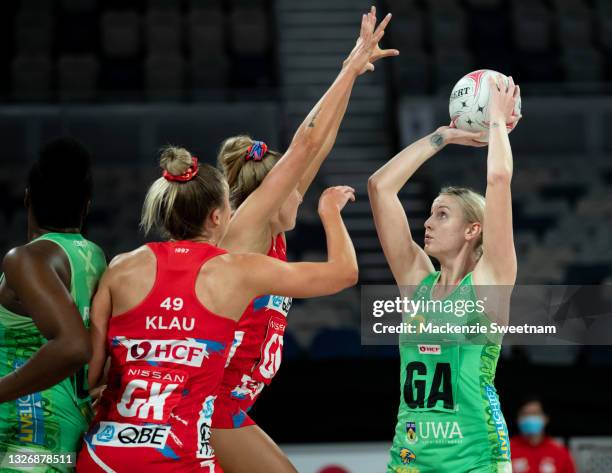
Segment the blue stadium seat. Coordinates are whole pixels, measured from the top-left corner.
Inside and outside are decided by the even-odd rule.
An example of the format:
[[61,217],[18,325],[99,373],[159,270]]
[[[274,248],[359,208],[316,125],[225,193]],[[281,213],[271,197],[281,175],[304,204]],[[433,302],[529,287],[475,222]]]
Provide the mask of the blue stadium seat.
[[132,57],[140,53],[141,47],[141,28],[140,15],[135,11],[109,11],[103,14],[101,21],[101,36],[102,50],[108,57],[115,58],[125,58]]
[[180,11],[176,9],[159,9],[155,8],[148,11],[145,17],[145,25],[147,49],[150,54],[160,54],[167,53],[180,54],[180,49],[182,45],[182,34],[183,30],[182,17]]
[[145,67],[145,80],[148,98],[155,100],[176,100],[181,98],[184,82],[185,65],[182,57],[175,54],[168,53],[166,54],[152,54],[147,57]]
[[21,52],[35,54],[47,54],[51,51],[53,46],[54,24],[54,18],[49,11],[41,10],[21,10],[16,16],[14,25],[16,49],[18,53]]
[[65,55],[60,57],[57,65],[59,97],[61,101],[88,101],[93,99],[96,95],[99,64],[95,56],[91,55]]
[[52,75],[53,67],[50,57],[44,55],[37,54],[33,55],[20,55],[15,58],[12,63],[12,95],[15,100],[24,101],[47,101],[53,97],[52,92]]
[[551,48],[552,42],[552,30],[551,19],[548,11],[540,1],[535,1],[528,4],[522,4],[514,9],[513,14],[513,20],[514,40],[520,50],[535,52],[545,51]]

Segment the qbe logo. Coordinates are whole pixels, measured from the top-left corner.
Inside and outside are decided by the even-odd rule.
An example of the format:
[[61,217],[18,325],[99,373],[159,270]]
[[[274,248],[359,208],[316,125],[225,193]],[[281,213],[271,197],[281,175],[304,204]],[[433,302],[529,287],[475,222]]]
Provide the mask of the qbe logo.
[[164,448],[170,431],[170,425],[137,425],[124,423],[108,422],[102,421],[99,425],[99,430],[93,437],[92,443],[95,445],[117,447],[141,447]]
[[128,339],[124,337],[116,337],[120,344],[127,348],[127,352],[126,361],[168,362],[195,367],[201,367],[204,359],[209,357],[206,343],[199,342],[192,338],[180,340],[156,340]]

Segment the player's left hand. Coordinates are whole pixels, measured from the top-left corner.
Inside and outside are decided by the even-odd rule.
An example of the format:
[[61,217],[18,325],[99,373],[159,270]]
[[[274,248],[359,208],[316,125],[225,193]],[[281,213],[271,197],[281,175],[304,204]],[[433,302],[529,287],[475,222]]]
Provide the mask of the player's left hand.
[[343,68],[350,66],[356,67],[357,74],[360,75],[367,71],[374,71],[375,68],[373,63],[382,58],[386,57],[399,55],[398,49],[381,49],[379,45],[380,40],[384,34],[385,30],[391,19],[391,14],[388,14],[376,28],[376,7],[372,6],[369,13],[363,15],[360,35],[356,42],[355,46],[347,58],[343,63]]
[[90,389],[89,393],[91,398],[92,398],[92,408],[96,411],[100,401],[103,392],[106,388],[107,386],[105,383],[104,385],[98,386],[94,388]]
[[508,128],[514,128],[520,119],[522,115],[515,115],[514,112],[516,104],[520,99],[520,86],[515,84],[511,75],[506,82],[500,74],[495,76],[491,75],[488,77],[490,94],[489,101],[489,114],[491,123],[497,119],[503,119]]

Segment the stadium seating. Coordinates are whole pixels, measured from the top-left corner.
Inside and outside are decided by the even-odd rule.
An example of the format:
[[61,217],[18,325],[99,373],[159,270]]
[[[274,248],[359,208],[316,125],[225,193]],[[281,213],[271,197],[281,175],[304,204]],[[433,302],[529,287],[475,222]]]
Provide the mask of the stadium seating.
[[[119,2],[60,0],[54,1],[20,0],[14,8],[10,2],[0,6],[0,17],[10,18],[3,33],[14,47],[0,50],[0,58],[5,59],[11,80],[0,80],[0,96],[14,101],[104,101],[183,100],[222,99],[226,96],[218,92],[227,89],[255,88],[248,95],[257,97],[257,86],[262,88],[262,95],[267,97],[276,77],[273,42],[274,35],[270,3],[262,0],[238,0],[231,2],[207,0]],[[82,72],[75,71],[75,55],[88,57]],[[75,87],[78,73],[84,82],[77,93]],[[34,78],[28,85],[22,83],[29,74]],[[164,67],[174,65],[174,71],[164,71]]]

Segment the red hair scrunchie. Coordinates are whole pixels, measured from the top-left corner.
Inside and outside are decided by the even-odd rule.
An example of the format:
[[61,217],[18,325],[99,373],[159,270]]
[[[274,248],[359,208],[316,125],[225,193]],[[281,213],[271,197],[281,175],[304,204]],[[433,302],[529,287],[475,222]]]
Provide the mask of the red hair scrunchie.
[[199,166],[198,165],[198,160],[196,157],[192,157],[192,164],[183,174],[179,175],[173,175],[166,170],[164,170],[162,175],[165,179],[169,181],[180,182],[186,182],[191,180],[197,175]]

